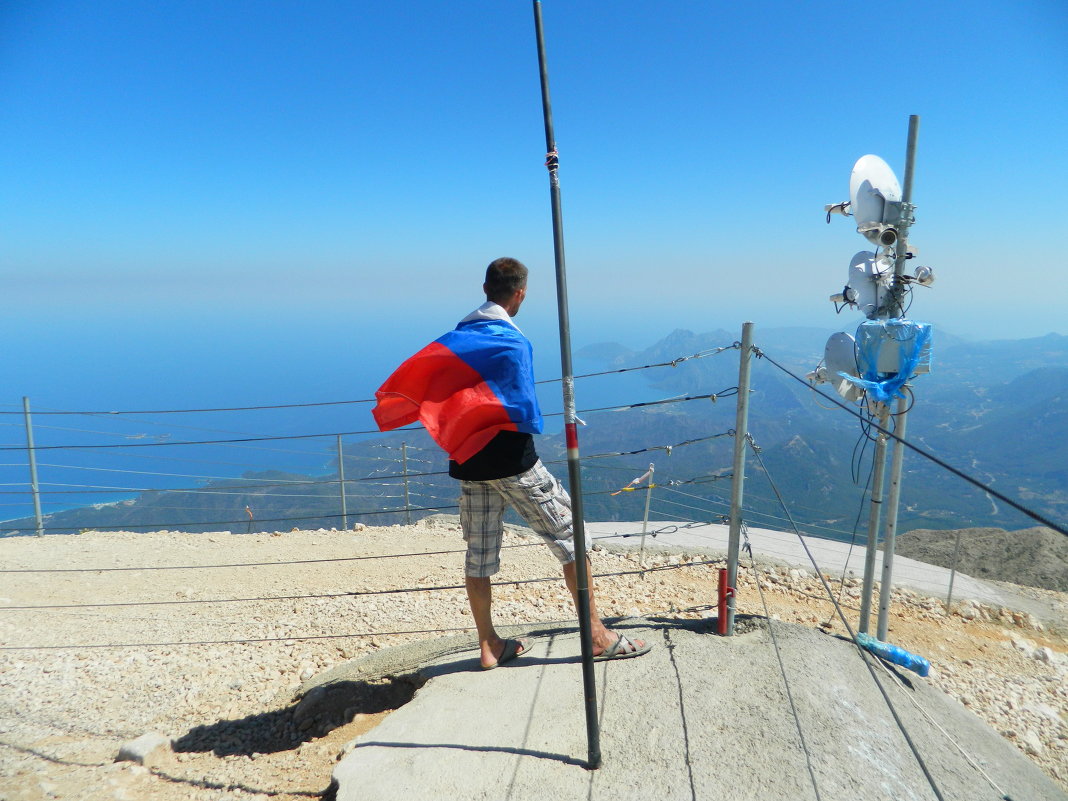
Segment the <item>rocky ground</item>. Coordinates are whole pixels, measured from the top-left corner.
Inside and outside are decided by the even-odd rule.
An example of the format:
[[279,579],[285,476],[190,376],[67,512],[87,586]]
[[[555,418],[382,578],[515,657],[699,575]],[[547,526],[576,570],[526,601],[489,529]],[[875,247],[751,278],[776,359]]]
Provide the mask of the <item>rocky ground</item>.
[[1045,526],[1012,531],[996,528],[970,528],[958,530],[939,530],[917,529],[898,536],[895,553],[926,563],[951,568],[956,562],[956,569],[975,578],[998,580],[1068,593],[1068,537]]
[[[403,679],[384,679],[327,727],[302,715],[294,697],[302,682],[338,663],[417,639],[454,635],[470,629],[461,577],[462,543],[454,520],[442,518],[407,527],[252,535],[153,533],[123,533],[0,540],[0,676],[0,799],[278,799],[318,797],[327,786],[335,760],[346,744],[412,695],[415,688]],[[896,593],[889,639],[932,660],[931,682],[969,707],[1068,790],[1068,631],[1017,612],[963,603],[948,618],[940,602],[903,591]],[[647,566],[663,568],[640,574],[635,555],[602,551],[594,555],[598,602],[604,616],[661,615],[689,618],[712,615],[718,564],[699,554],[647,554]],[[500,623],[573,620],[569,597],[560,580],[525,582],[558,575],[558,566],[544,548],[510,534],[494,602]],[[772,617],[842,632],[818,578],[802,570],[763,565],[760,580]],[[740,573],[738,612],[764,614],[756,577],[748,566]],[[122,746],[152,731],[173,742],[130,761],[115,761]],[[831,582],[847,607],[857,606],[860,588],[849,579],[844,586]],[[1032,589],[1035,596],[1068,610],[1066,594]],[[17,572],[40,568],[71,572]]]

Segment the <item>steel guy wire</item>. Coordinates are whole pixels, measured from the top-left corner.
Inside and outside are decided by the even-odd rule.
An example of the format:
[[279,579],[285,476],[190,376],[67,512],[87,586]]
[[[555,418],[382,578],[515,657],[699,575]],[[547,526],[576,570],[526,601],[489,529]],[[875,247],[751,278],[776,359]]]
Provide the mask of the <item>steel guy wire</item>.
[[[269,410],[347,405],[377,402],[374,398],[353,400],[264,405],[254,406],[186,409],[140,410],[128,410],[114,411],[106,410],[84,411],[62,410],[34,410],[33,415],[64,415],[99,416],[103,417],[127,415],[154,414],[174,414]],[[24,414],[19,410],[0,410],[0,414]]]
[[[87,528],[98,529],[113,527],[124,530],[139,529],[147,529],[165,530],[172,526],[200,527],[211,526],[245,526],[248,522],[247,517],[220,521],[206,521],[158,523],[132,523],[120,521],[115,523],[95,523]],[[392,509],[365,511],[349,511],[346,516],[351,517],[398,514],[406,512],[439,511],[445,509],[455,509],[459,506],[454,504],[449,506],[423,507],[401,507]],[[334,520],[344,517],[341,513],[320,514],[286,517],[257,519],[255,523],[272,523],[317,520]],[[43,531],[67,530],[78,526],[69,525],[67,526],[44,526]],[[0,527],[0,531],[19,531],[23,529],[11,527]]]
[[[118,492],[132,492],[170,494],[194,494],[224,496],[247,496],[259,498],[270,497],[313,498],[330,498],[330,495],[311,493],[289,493],[264,491],[269,487],[259,486],[248,487],[243,491],[234,491],[241,488],[218,487],[195,488],[171,488],[163,489],[149,488],[111,487],[99,485],[73,485],[50,483],[42,486],[60,486],[79,487],[83,489],[61,490],[45,490],[38,494],[61,495],[74,495],[105,492],[111,494]],[[374,493],[359,497],[387,498],[400,496]],[[317,482],[322,486],[337,485],[339,481]],[[387,484],[386,486],[400,486]]]
[[943,734],[973,768],[980,773],[983,777],[1000,796],[1003,801],[1012,801],[1011,797],[1003,790],[963,748],[952,735],[948,732],[931,716],[929,712],[912,697],[896,679],[890,670],[881,660],[877,662],[893,685],[897,686],[902,696],[908,699],[930,724]]
[[[232,477],[195,474],[183,474],[164,472],[132,470],[128,469],[56,464],[38,462],[36,466],[41,467],[99,472],[105,472],[140,475],[146,475],[181,478],[192,478],[200,480],[210,480],[231,481],[236,480]],[[250,477],[244,477],[237,480],[267,484],[306,484],[311,482],[301,479],[281,479],[277,478],[267,479],[262,479]]]
[[[855,633],[834,597],[834,594],[818,565],[812,553],[796,525],[792,523],[792,527],[807,555],[830,601],[834,604],[840,618],[858,652],[884,699],[896,723],[935,795],[940,801],[944,801],[944,797],[888,695],[873,668],[865,650],[860,644]],[[756,457],[774,493],[779,500],[785,514],[792,519],[789,510],[774,481],[763,462],[761,454],[752,437],[747,434],[746,438],[750,449]]]
[[[305,600],[422,593],[465,590],[465,584],[443,585],[333,593],[222,599],[183,599],[160,601],[118,602],[75,604],[0,607],[0,611],[37,611],[104,608],[236,603]],[[641,575],[645,573],[672,571],[721,563],[721,558],[674,564],[656,565],[642,569],[614,571],[593,574],[592,578],[606,578]],[[513,579],[494,582],[496,586],[501,587],[562,582],[562,577],[558,575],[525,579]],[[70,649],[100,647],[134,647],[130,645],[114,646],[90,645],[66,645],[62,646],[0,646],[0,651]],[[170,645],[199,644],[203,643],[142,643],[137,645],[143,647]],[[300,637],[284,637],[283,639],[304,639]],[[539,542],[530,544],[536,546],[543,544]]]
[[344,639],[412,634],[436,634],[450,632],[474,630],[474,626],[432,629],[364,632],[357,633],[322,635],[302,635],[221,640],[181,641],[150,643],[114,643],[42,646],[0,646],[0,651],[46,651],[115,648],[143,648],[214,645],[229,645],[321,640]]
[[[1068,529],[1054,522],[958,469],[931,453],[913,444],[904,438],[874,422],[869,422],[870,426],[874,428],[937,465],[1010,506],[1029,517],[1068,537]],[[757,348],[753,348],[757,356],[764,359],[815,393],[855,416],[862,419],[861,415],[846,404],[822,392],[775,361]]]
[[[196,565],[161,565],[118,567],[41,568],[0,568],[0,574],[16,573],[95,573],[151,571],[248,568],[259,567],[270,567],[341,562],[368,561],[376,560],[466,553],[464,550],[452,549],[436,551],[414,552],[314,559]],[[502,548],[526,547],[527,546],[506,545]]]
[[756,583],[765,614],[771,639],[788,700],[805,758],[808,772],[817,801],[820,801],[819,787],[816,778],[812,762],[812,758],[805,739],[798,711],[793,696],[785,666],[774,629],[774,625],[764,593],[760,576],[748,537],[746,535],[745,548],[749,554],[754,575],[757,579]]
[[[262,405],[249,406],[188,409],[140,410],[111,411],[107,410],[89,411],[45,410],[35,410],[33,415],[55,415],[112,416],[150,414],[175,414],[270,410],[336,406],[375,403],[376,398],[365,398],[352,400]],[[646,365],[587,373],[573,376],[574,379],[579,379],[617,374],[661,367],[676,367],[683,362],[717,355],[725,351],[740,348],[740,343],[736,342],[730,345],[707,349],[691,355],[678,357],[670,361]],[[21,410],[0,410],[0,414],[13,415],[21,415],[25,413]],[[559,383],[562,378],[553,378],[537,382],[538,384]]]
[[[431,556],[458,555],[466,553],[465,549],[450,549],[435,551],[411,552],[345,557],[265,562],[235,563],[192,565],[161,565],[110,567],[48,568],[1,568],[0,574],[85,573],[138,572],[181,570],[224,569],[267,567],[279,567],[312,564],[322,564],[389,559],[414,558]],[[543,542],[539,540],[534,542],[503,545],[502,549],[519,549],[542,546]],[[590,539],[610,539],[621,535],[599,535]],[[312,595],[298,597],[322,597]],[[0,607],[2,609],[15,607]]]
[[[98,485],[65,484],[54,482],[42,482],[40,486],[62,486],[83,487],[87,489],[95,487],[101,490],[110,490],[136,492],[209,492],[244,488],[251,489],[268,487],[280,483],[272,479],[263,479],[268,483],[261,485],[226,484],[214,486],[200,487],[159,488],[149,487],[113,487]],[[380,486],[403,486],[399,483],[390,484],[388,480],[405,478],[404,472],[377,476],[345,478],[346,485],[367,482],[374,482]],[[294,482],[310,486],[317,485],[321,486],[336,485],[339,479],[331,478],[299,482]],[[408,473],[406,478],[413,479],[448,475],[446,471],[421,473]],[[0,491],[0,495],[7,494],[25,494],[26,490],[20,491]],[[252,479],[243,478],[219,479],[226,481],[247,481]],[[26,486],[28,482],[12,482],[9,486]]]
[[[154,442],[52,445],[36,445],[34,451],[55,450],[100,450],[122,448],[140,448],[208,445],[237,445],[253,442],[286,441],[331,438],[339,436],[381,435],[381,430],[368,430],[292,435],[262,436],[212,440],[180,440],[161,442]],[[625,410],[650,406],[684,402],[713,398],[714,394],[709,394],[622,405],[613,407],[604,407],[596,409],[582,410],[578,413],[617,410]],[[0,447],[0,451],[25,450],[27,446]],[[415,426],[395,429],[398,432],[423,430]],[[545,415],[546,417],[563,416],[561,412]],[[312,455],[323,455],[318,453],[306,452]]]
[[[838,600],[840,603],[845,589],[846,575],[849,563],[855,544],[857,536],[857,531],[868,497],[875,466],[874,452],[872,458],[872,463],[865,486],[861,493],[861,498],[853,528],[852,534],[844,565],[842,569]],[[833,609],[828,618],[828,623],[833,617]]]
[[709,509],[693,505],[670,500],[665,498],[658,499],[658,503],[668,504],[669,505],[700,512],[707,513],[712,512]]

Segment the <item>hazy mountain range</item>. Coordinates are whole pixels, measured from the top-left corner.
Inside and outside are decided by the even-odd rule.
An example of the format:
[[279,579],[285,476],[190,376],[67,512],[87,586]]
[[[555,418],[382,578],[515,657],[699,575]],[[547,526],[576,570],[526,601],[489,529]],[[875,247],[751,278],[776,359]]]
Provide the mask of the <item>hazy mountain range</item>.
[[[907,438],[949,463],[1054,520],[1068,520],[1068,337],[1054,335],[1018,341],[968,342],[935,332],[932,371],[913,380],[915,402],[908,416]],[[867,508],[862,497],[870,472],[873,447],[857,419],[814,394],[809,387],[761,358],[753,366],[749,428],[768,474],[750,454],[747,463],[746,505],[753,525],[789,529],[788,517],[813,534],[847,539],[855,528],[865,535]],[[723,435],[735,426],[735,397],[579,413],[587,425],[580,429],[586,519],[642,519],[645,491],[611,495],[654,463],[656,470],[650,517],[661,520],[709,520],[728,512],[733,437]],[[255,510],[253,530],[341,525],[337,475],[311,476],[272,470],[196,485],[197,493],[146,492],[128,501],[55,513],[45,523],[50,530],[73,531],[88,528],[154,528],[165,519],[171,528],[246,530],[245,505]],[[404,479],[399,471],[371,478],[361,473],[360,460],[402,442],[426,449],[407,477],[408,504],[419,509],[447,508],[455,503],[455,485],[440,473],[446,464],[422,431],[409,431],[345,445],[347,522],[405,522],[405,515],[380,511],[404,508]],[[916,454],[906,452],[899,530],[971,527],[1028,528],[1033,522]],[[657,399],[725,392],[738,384],[737,349],[620,376],[624,385]],[[738,335],[719,330],[701,334],[677,330],[645,350],[635,351],[613,342],[594,345],[575,352],[576,374],[661,363],[733,342]],[[801,378],[818,364],[828,332],[816,329],[756,329],[755,343],[764,353]],[[559,432],[540,439],[539,452],[561,478],[567,475]],[[613,405],[608,390],[591,389],[579,379],[575,392],[580,410]],[[787,501],[789,516],[777,502],[768,477]],[[33,520],[20,520],[9,526],[32,532]],[[550,418],[549,427],[559,429],[559,418]]]

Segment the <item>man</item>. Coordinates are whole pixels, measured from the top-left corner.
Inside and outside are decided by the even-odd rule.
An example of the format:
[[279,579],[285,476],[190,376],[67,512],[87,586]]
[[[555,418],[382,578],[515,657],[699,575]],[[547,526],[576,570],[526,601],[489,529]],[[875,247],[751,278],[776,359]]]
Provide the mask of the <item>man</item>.
[[[456,328],[406,361],[379,389],[374,415],[382,431],[420,420],[434,439],[450,454],[449,474],[461,482],[460,519],[467,550],[465,562],[465,586],[480,645],[482,669],[492,669],[525,653],[532,646],[528,638],[504,640],[494,631],[490,577],[498,572],[505,510],[511,505],[546,543],[562,565],[565,581],[578,608],[576,568],[570,497],[557,480],[548,472],[536,454],[532,435],[542,431],[542,420],[536,399],[532,365],[532,346],[512,321],[526,297],[528,269],[514,258],[498,258],[488,266],[483,286],[487,301],[460,322]],[[651,646],[608,630],[597,614],[591,581],[589,596],[594,660],[634,657],[646,653]]]

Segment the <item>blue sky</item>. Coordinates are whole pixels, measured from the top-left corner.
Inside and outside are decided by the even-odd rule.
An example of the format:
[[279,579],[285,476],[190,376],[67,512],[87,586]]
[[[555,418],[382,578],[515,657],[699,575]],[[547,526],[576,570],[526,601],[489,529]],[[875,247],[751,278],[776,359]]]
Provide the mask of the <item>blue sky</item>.
[[[167,354],[167,334],[214,344],[198,351],[212,376],[285,338],[308,337],[346,359],[363,350],[397,362],[478,304],[483,265],[498,255],[515,255],[534,270],[531,296],[519,322],[551,348],[556,324],[552,241],[532,10],[530,2],[176,2],[16,0],[0,7],[0,258],[6,346],[37,367],[4,376],[12,394],[37,394],[40,375],[82,370],[115,340],[153,340],[152,352]],[[859,156],[875,152],[902,174],[909,114],[921,115],[913,240],[939,280],[917,294],[911,316],[973,339],[1068,334],[1061,198],[1068,183],[1068,7],[1062,2],[901,2],[876,15],[869,3],[610,3],[549,0],[543,4],[561,175],[571,315],[577,345],[606,339],[643,347],[675,328],[735,330],[747,318],[759,326],[852,327],[857,314],[835,315],[827,296],[842,289],[851,255],[867,245],[842,217],[824,224],[823,204],[847,199],[850,168]],[[365,383],[336,389],[346,397],[373,389]],[[278,360],[301,358],[292,346],[274,351]],[[232,397],[250,403],[280,398]]]

